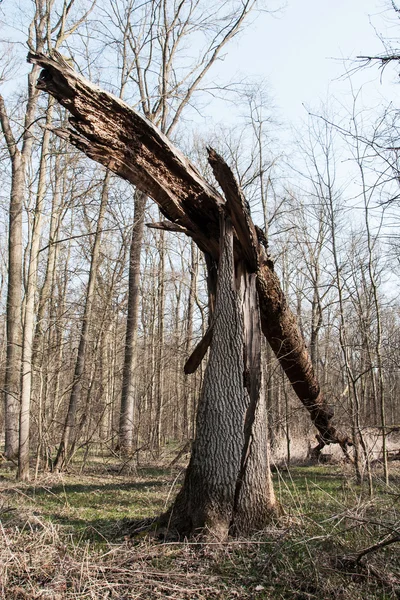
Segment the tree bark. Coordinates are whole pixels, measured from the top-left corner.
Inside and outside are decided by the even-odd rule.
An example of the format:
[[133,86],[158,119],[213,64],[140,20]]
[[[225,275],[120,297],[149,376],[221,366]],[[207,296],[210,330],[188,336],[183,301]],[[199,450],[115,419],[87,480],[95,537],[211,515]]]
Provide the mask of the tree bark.
[[221,217],[221,250],[219,262],[213,336],[197,417],[196,435],[188,468],[183,486],[171,510],[163,517],[162,522],[177,530],[180,535],[187,535],[199,532],[223,541],[233,528],[236,533],[245,534],[263,527],[276,508],[276,502],[271,482],[266,453],[267,444],[266,436],[267,426],[264,405],[260,400],[261,366],[261,337],[254,275],[249,275],[245,268],[235,275],[233,248],[233,230],[230,218]]
[[244,347],[244,383],[249,397],[244,426],[244,443],[243,447],[240,472],[237,480],[232,528],[237,533],[241,534],[261,530],[271,518],[279,509],[275,496],[271,476],[269,460],[268,423],[266,408],[266,396],[262,389],[261,338],[260,315],[255,273],[247,273],[246,265],[242,263],[236,266],[236,279],[242,304]]
[[19,445],[17,478],[24,481],[29,480],[29,458],[30,442],[29,444],[31,395],[33,372],[33,347],[35,328],[35,298],[39,258],[39,251],[42,223],[43,207],[46,189],[47,163],[51,131],[48,129],[51,124],[53,116],[54,99],[50,97],[46,114],[46,128],[44,132],[42,142],[35,210],[33,222],[25,300],[25,310],[22,341],[22,365],[21,388],[21,400],[19,424]]
[[119,448],[122,456],[129,456],[133,449],[133,434],[135,395],[134,383],[137,351],[137,338],[139,295],[140,265],[140,258],[143,238],[144,220],[147,196],[137,189],[135,194],[134,211],[134,219],[130,249],[128,295],[128,308],[125,343],[125,349],[119,427]]

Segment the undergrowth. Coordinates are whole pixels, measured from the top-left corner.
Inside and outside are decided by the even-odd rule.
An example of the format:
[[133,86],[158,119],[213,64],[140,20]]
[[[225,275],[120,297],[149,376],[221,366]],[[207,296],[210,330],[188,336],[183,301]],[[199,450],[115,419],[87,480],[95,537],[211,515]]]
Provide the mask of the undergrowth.
[[[206,599],[288,599],[351,600],[392,599],[400,597],[400,554],[396,536],[399,532],[400,469],[392,467],[391,486],[387,489],[376,475],[374,497],[369,497],[366,490],[357,486],[348,467],[322,466],[298,467],[277,471],[274,475],[276,491],[286,513],[280,520],[250,539],[233,539],[225,544],[203,544],[194,540],[177,543],[162,543],[144,534],[132,539],[125,535],[127,522],[156,516],[164,510],[177,491],[183,469],[154,467],[142,468],[127,477],[118,473],[118,464],[113,470],[93,461],[82,475],[78,469],[62,476],[46,475],[30,485],[17,484],[5,467],[0,474],[0,597],[8,600],[45,598],[54,600],[71,599],[139,599],[166,598],[195,600]],[[388,543],[374,549],[377,543]]]

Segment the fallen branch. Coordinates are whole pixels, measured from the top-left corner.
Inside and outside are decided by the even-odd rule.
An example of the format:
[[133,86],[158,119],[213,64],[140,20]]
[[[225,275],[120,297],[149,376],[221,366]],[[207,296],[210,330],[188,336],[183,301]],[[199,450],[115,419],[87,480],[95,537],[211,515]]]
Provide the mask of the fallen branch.
[[363,557],[369,554],[377,551],[392,544],[400,542],[400,534],[396,533],[375,544],[372,545],[362,551],[358,553],[355,559],[356,563],[359,563]]

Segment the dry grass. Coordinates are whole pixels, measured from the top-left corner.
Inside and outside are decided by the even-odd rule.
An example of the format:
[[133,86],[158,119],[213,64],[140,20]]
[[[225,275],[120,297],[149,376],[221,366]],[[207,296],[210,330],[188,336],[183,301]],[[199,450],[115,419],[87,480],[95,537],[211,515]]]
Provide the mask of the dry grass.
[[[48,526],[27,532],[28,526],[17,532],[3,531],[5,544],[1,554],[0,578],[2,598],[50,598],[56,600],[64,598],[163,598],[210,598],[218,596],[219,589],[212,584],[201,568],[194,570],[188,566],[195,563],[192,558],[190,545],[184,549],[168,548],[146,542],[134,547],[127,542],[116,545],[108,544],[103,551],[93,549],[88,542],[80,544],[74,544],[64,537],[59,528]],[[165,564],[170,561],[174,562],[174,571],[165,570]]]
[[341,600],[392,599],[400,597],[400,563],[399,544],[392,544],[370,552],[357,561],[360,552],[395,532],[399,524],[398,509],[400,473],[394,475],[390,490],[377,487],[376,497],[369,499],[352,481],[350,475],[332,467],[300,468],[275,475],[277,489],[288,514],[278,523],[249,540],[233,540],[226,544],[162,543],[148,537],[124,539],[124,517],[136,519],[158,514],[174,491],[171,487],[180,471],[165,469],[143,469],[128,477],[116,476],[93,466],[88,475],[71,474],[61,478],[45,477],[33,486],[16,485],[7,472],[0,484],[0,597],[8,600],[45,598],[54,600],[115,598],[128,599],[172,598],[176,600],[218,599],[298,599]]

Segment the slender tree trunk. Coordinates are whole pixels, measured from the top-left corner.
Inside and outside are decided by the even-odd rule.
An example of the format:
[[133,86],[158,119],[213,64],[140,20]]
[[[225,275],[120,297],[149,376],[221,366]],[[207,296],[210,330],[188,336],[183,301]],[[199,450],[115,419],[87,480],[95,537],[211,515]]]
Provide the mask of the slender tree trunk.
[[164,334],[165,292],[165,232],[161,230],[158,245],[158,250],[159,260],[157,278],[158,282],[157,291],[157,338],[156,361],[155,384],[155,417],[153,427],[153,446],[159,453],[161,444],[162,424],[162,419],[164,400],[164,381],[163,377],[164,371]]
[[357,379],[354,374],[349,357],[349,344],[347,338],[348,331],[347,326],[343,293],[343,286],[341,268],[339,262],[338,247],[336,239],[337,227],[335,220],[335,214],[333,196],[331,192],[328,197],[328,204],[327,204],[331,237],[331,246],[335,272],[335,276],[338,294],[340,316],[339,331],[339,341],[344,363],[347,384],[349,392],[349,398],[351,403],[352,435],[354,442],[354,463],[357,482],[362,483],[363,476],[360,463],[359,450],[359,445],[361,446],[366,463],[370,496],[373,492],[373,483],[369,456],[361,426],[360,417],[360,402],[357,384]]
[[88,285],[79,343],[67,413],[59,446],[53,468],[60,470],[69,462],[70,441],[76,422],[76,415],[81,392],[81,379],[84,371],[86,352],[89,336],[89,328],[90,328],[98,271],[100,255],[100,247],[103,224],[108,201],[108,187],[110,175],[110,171],[107,171],[103,182],[99,214],[96,230],[92,253]]
[[[46,361],[45,369],[46,383],[46,392],[43,402],[49,408],[46,420],[48,431],[61,420],[58,417],[60,406],[63,400],[63,394],[60,395],[61,379],[63,360],[65,353],[65,337],[64,318],[66,303],[66,295],[68,283],[68,274],[70,270],[70,263],[72,242],[70,241],[64,256],[58,260],[59,249],[59,245],[55,243],[54,268],[52,275],[51,284],[51,290],[58,290],[50,297],[49,314],[49,325],[46,340],[48,349],[55,349],[51,365]],[[72,235],[74,218],[71,218],[70,235]],[[53,466],[50,459],[48,462],[49,469]],[[55,372],[55,376],[51,375]],[[58,430],[56,434],[58,437]]]
[[47,162],[49,149],[50,135],[50,128],[55,100],[51,98],[48,103],[46,118],[46,127],[44,131],[42,143],[36,203],[33,223],[30,254],[25,299],[25,311],[23,329],[22,360],[21,399],[19,430],[19,449],[17,478],[25,481],[29,479],[29,450],[30,412],[33,369],[33,345],[35,326],[35,299],[39,258],[39,251],[42,223],[43,207],[46,189]]
[[144,220],[147,197],[141,191],[135,190],[134,219],[130,248],[127,320],[125,342],[125,349],[119,427],[119,446],[121,455],[128,456],[133,451],[133,428],[134,422],[135,388],[134,384],[137,355],[137,337],[139,302],[140,260],[144,228]]
[[[56,372],[56,380],[59,380],[59,370],[61,366],[62,345],[58,344],[59,335],[55,330],[57,319],[54,309],[55,304],[54,299],[56,292],[56,279],[55,274],[59,250],[58,239],[61,219],[60,208],[60,198],[61,178],[59,168],[61,153],[57,153],[52,171],[52,176],[54,180],[50,224],[49,244],[44,281],[39,293],[31,360],[33,381],[38,381],[38,387],[36,399],[39,410],[38,426],[39,430],[37,449],[37,472],[41,455],[48,468],[50,468],[48,442],[45,433],[49,431],[54,414],[55,406],[58,401],[57,386],[53,387],[54,394],[50,394],[51,401],[48,403],[51,371]],[[48,316],[45,320],[46,309],[48,309]],[[55,348],[55,353],[51,352],[51,348]],[[46,335],[45,322],[48,330]]]
[[19,437],[18,427],[19,421],[20,399],[20,386],[22,335],[22,211],[22,205],[25,189],[25,172],[23,159],[19,154],[13,159],[12,170],[12,182],[9,217],[9,237],[8,254],[9,258],[8,275],[7,310],[7,349],[5,383],[5,456],[10,459],[18,457]]
[[[389,472],[387,448],[387,434],[386,429],[387,425],[386,416],[386,404],[383,367],[382,352],[382,329],[381,308],[376,277],[373,264],[374,260],[374,242],[371,235],[367,200],[365,198],[365,220],[367,235],[369,259],[368,264],[370,283],[372,288],[374,303],[376,323],[376,334],[375,351],[377,363],[377,372],[379,384],[379,400],[382,449],[382,454],[384,473],[385,484],[389,486]],[[364,175],[362,172],[363,182],[364,180]],[[374,374],[372,371],[372,378],[374,378]],[[361,172],[362,168],[360,164]]]
[[47,306],[54,288],[54,275],[57,263],[58,247],[58,241],[61,219],[61,212],[60,199],[64,173],[61,173],[61,153],[59,149],[55,149],[56,154],[53,167],[51,168],[54,189],[52,199],[47,260],[43,284],[39,292],[36,325],[33,347],[33,351],[32,360],[35,371],[39,371],[43,363],[44,348],[42,347],[45,328],[45,315]]

